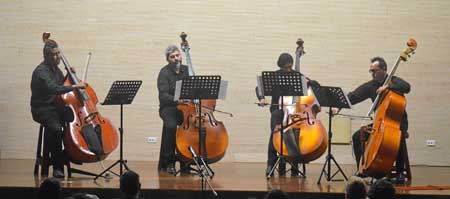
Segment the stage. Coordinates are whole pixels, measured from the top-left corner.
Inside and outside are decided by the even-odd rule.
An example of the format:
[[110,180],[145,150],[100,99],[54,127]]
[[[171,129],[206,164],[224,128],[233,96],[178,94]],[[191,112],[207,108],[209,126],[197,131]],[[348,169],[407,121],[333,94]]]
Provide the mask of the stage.
[[[323,164],[307,164],[306,169],[306,178],[290,177],[289,173],[284,177],[275,176],[267,180],[264,174],[266,168],[264,163],[217,163],[210,166],[216,174],[211,181],[214,188],[219,194],[218,198],[262,198],[267,191],[273,188],[278,188],[288,192],[291,198],[344,198],[345,181],[328,181],[323,177],[319,186],[317,183]],[[141,197],[146,198],[201,198],[201,178],[196,175],[171,176],[165,173],[157,172],[157,162],[145,161],[129,161],[128,166],[139,174],[142,186]],[[0,198],[4,199],[13,198],[36,198],[36,193],[42,178],[35,178],[33,174],[34,160],[0,160]],[[397,187],[397,198],[450,198],[450,190],[410,190],[421,188],[428,185],[447,187],[450,185],[450,167],[443,167],[413,166],[412,170],[413,180],[406,185]],[[102,198],[115,198],[120,196],[119,187],[119,178],[115,176],[111,179],[107,180],[100,178],[95,181],[90,177],[74,174],[72,178],[61,180],[64,198],[75,192],[84,192],[97,194]],[[82,166],[74,165],[73,167],[95,173],[99,173],[103,170],[99,164],[87,164]],[[351,175],[356,167],[352,165],[341,165],[346,175]],[[204,197],[209,196],[212,192],[207,188]],[[104,166],[108,166],[115,161],[106,161]],[[334,179],[343,179],[342,175],[338,174]],[[333,166],[332,173],[337,170]],[[116,166],[116,171],[120,168]]]

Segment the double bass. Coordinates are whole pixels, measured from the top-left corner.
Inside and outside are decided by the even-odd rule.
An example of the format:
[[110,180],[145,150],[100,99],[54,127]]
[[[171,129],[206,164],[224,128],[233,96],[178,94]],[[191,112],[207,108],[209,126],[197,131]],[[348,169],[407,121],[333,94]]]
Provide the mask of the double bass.
[[[57,103],[67,107],[70,109],[74,119],[70,121],[64,130],[64,135],[63,139],[65,149],[71,161],[78,163],[86,163],[95,162],[103,160],[118,147],[118,135],[116,129],[109,120],[101,115],[96,106],[98,99],[96,93],[90,85],[86,84],[85,89],[79,89],[63,94],[58,98]],[[64,82],[64,86],[68,86],[81,83],[81,81],[72,70],[68,61],[60,48],[60,57],[64,65],[67,72]],[[43,33],[43,39],[44,43],[49,39],[50,33]]]
[[[296,143],[298,143],[298,154],[300,154],[300,163],[307,163],[318,158],[326,151],[328,143],[328,136],[324,127],[320,120],[316,119],[316,115],[320,111],[320,107],[317,106],[315,97],[310,87],[307,91],[308,96],[302,96],[298,97],[294,96],[283,97],[284,107],[283,113],[284,111],[283,125],[288,125],[283,129],[283,133],[292,130],[299,130],[300,134]],[[304,53],[303,40],[299,38],[296,43],[297,45],[295,61],[295,71],[300,72],[300,58]],[[273,133],[273,145],[277,152],[281,153],[280,141],[281,137],[279,125],[278,125]],[[283,141],[283,156],[289,157],[288,147],[286,145]],[[295,138],[295,136],[291,136],[291,140]],[[284,140],[287,137],[285,133]]]
[[[228,144],[228,134],[223,122],[217,120],[213,114],[215,112],[216,100],[208,99],[202,99],[200,104],[198,100],[189,101],[191,102],[177,105],[177,108],[183,112],[183,123],[177,128],[176,137],[176,147],[177,153],[181,161],[187,162],[193,159],[192,155],[188,148],[191,146],[197,155],[204,157],[207,163],[214,163],[220,160],[224,157]],[[190,76],[195,75],[194,72],[189,52],[190,48],[186,39],[187,35],[183,31],[180,36],[182,40],[181,46],[186,56],[186,62],[188,66]],[[199,151],[199,129],[200,125],[203,130],[202,133],[203,141],[200,142],[202,151]]]
[[[399,94],[394,91],[388,89],[383,92],[378,94],[371,107],[367,115],[370,116],[375,110],[375,115],[372,128],[368,132],[369,136],[368,140],[364,143],[364,148],[365,150],[359,166],[359,173],[364,175],[371,176],[378,178],[382,177],[389,172],[397,156],[399,148],[400,148],[401,136],[400,124],[405,112],[406,103],[406,99],[403,95]],[[391,80],[401,61],[407,61],[408,57],[414,52],[417,47],[417,42],[412,38],[407,41],[407,47],[403,50],[397,59],[395,64],[383,84],[385,86],[391,84]]]

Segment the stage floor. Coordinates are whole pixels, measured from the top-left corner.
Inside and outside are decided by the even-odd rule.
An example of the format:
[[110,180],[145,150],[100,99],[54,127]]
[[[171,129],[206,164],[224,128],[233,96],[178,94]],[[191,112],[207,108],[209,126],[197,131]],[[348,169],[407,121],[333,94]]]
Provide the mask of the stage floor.
[[[264,175],[266,167],[264,163],[216,163],[209,166],[215,171],[215,177],[211,180],[213,188],[220,193],[236,193],[233,195],[248,196],[243,198],[258,198],[272,188],[277,188],[285,191],[294,196],[300,196],[302,192],[311,196],[332,196],[343,198],[343,194],[346,183],[345,181],[328,181],[322,176],[321,184],[317,184],[318,179],[322,168],[322,164],[308,164],[306,167],[306,178],[290,177],[289,173],[284,177],[275,176],[268,180]],[[143,192],[150,192],[143,195],[152,195],[152,198],[160,198],[175,196],[173,192],[199,192],[201,189],[201,178],[196,175],[171,176],[165,173],[161,173],[157,171],[157,162],[145,161],[131,161],[127,163],[131,169],[139,173]],[[414,166],[412,169],[413,181],[405,185],[396,187],[400,198],[421,198],[419,197],[428,198],[431,196],[434,198],[450,198],[450,190],[404,190],[426,185],[445,186],[450,186],[450,167],[438,167]],[[0,188],[4,196],[8,189],[21,190],[35,190],[43,179],[34,177],[33,173],[34,165],[34,160],[9,160],[0,160]],[[113,178],[108,180],[101,178],[95,181],[90,177],[74,174],[71,179],[65,179],[61,181],[63,189],[90,190],[102,189],[109,190],[118,190],[119,186],[119,178],[113,175]],[[82,166],[74,165],[73,167],[95,173],[99,173],[103,170],[99,164],[87,164]],[[349,176],[353,174],[355,167],[352,165],[341,165],[346,175]],[[114,161],[106,161],[104,166],[108,166]],[[338,174],[334,179],[343,179],[342,175]],[[332,166],[332,174],[336,171],[337,167]],[[118,171],[118,166],[113,170]]]

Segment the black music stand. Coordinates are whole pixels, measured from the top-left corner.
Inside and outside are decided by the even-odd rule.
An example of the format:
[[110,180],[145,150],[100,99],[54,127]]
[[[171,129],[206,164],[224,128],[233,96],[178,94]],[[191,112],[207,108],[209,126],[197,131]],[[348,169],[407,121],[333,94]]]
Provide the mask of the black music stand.
[[[128,171],[129,169],[126,163],[127,161],[123,159],[123,104],[131,104],[141,85],[143,81],[139,80],[133,80],[131,81],[115,81],[112,85],[102,105],[120,105],[120,126],[119,130],[120,136],[120,159],[106,169],[94,178],[94,181],[108,171],[113,173],[118,176],[122,176],[123,170],[123,165]],[[118,175],[110,170],[117,164],[120,164],[120,175]]]
[[[344,177],[346,181],[348,180],[345,174],[335,159],[331,151],[332,130],[331,132],[332,124],[332,109],[333,107],[341,109],[346,107],[347,109],[351,108],[351,104],[347,96],[340,87],[332,87],[322,86],[320,89],[319,95],[315,95],[318,99],[320,105],[324,107],[329,107],[329,111],[328,114],[329,118],[328,137],[328,151],[325,162],[321,171],[320,177],[319,178],[317,184],[320,184],[321,179],[323,174],[325,173],[327,181],[331,181],[336,174],[341,173]],[[332,176],[331,174],[331,159],[335,163],[338,169]],[[343,181],[341,179],[334,181]],[[327,170],[324,169],[327,165]]]
[[[305,92],[306,87],[305,85],[306,83],[302,81],[302,76],[300,72],[295,71],[291,72],[263,71],[262,73],[263,95],[266,96],[279,96],[281,100],[281,110],[284,110],[284,105],[283,96],[303,96]],[[283,144],[284,138],[283,136],[284,132],[284,128],[283,121],[282,119],[280,132],[281,137],[280,142],[280,147],[281,149],[276,162],[271,171],[267,174],[267,179],[269,179],[281,161],[287,160],[291,166],[291,171],[292,168],[296,169],[301,176],[305,176],[303,172],[299,171],[298,167],[283,156]],[[289,126],[289,124],[286,125]]]
[[[200,117],[201,115],[202,106],[201,101],[203,99],[219,99],[219,95],[221,83],[221,76],[189,76],[181,81],[181,87],[180,91],[175,93],[175,99],[189,99],[198,102],[198,111]],[[193,154],[193,160],[185,166],[189,166],[193,162],[196,164],[198,173],[202,179],[202,193],[204,190],[204,183],[206,182],[216,197],[217,195],[209,181],[208,176],[211,180],[214,175],[214,173],[208,164],[207,159],[207,155],[205,139],[207,135],[206,134],[206,129],[200,125],[203,122],[199,122],[199,136],[198,149],[199,153],[196,155],[191,145],[187,148]],[[173,175],[177,175],[183,168],[182,168]]]

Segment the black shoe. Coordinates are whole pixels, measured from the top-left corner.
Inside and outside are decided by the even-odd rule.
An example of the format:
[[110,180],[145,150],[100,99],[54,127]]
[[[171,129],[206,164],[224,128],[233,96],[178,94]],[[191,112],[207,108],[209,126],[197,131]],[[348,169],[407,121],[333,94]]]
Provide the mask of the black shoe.
[[363,174],[358,171],[356,172],[355,172],[354,176],[361,177],[359,178],[364,178],[369,177],[367,175]]
[[179,170],[182,170],[179,172],[183,175],[190,175],[191,174],[191,170],[192,170],[190,166],[186,166],[184,167],[183,167]]
[[58,178],[64,178],[65,176],[64,177],[64,173],[63,169],[54,169],[53,172],[53,177]]
[[291,176],[296,177],[294,176],[299,176],[299,173],[298,169],[294,168],[291,168]]
[[[269,176],[270,171],[272,171],[273,167],[273,165],[268,165],[265,173],[267,177],[268,176]],[[273,177],[274,176],[274,172],[273,171],[270,175],[270,177]]]
[[405,176],[402,172],[400,174],[399,172],[399,176],[398,174],[395,180],[395,183],[398,184],[404,184],[405,182]]
[[190,174],[191,167],[190,166],[190,165],[181,161],[180,162],[180,174],[184,174],[186,175]]
[[176,173],[176,170],[174,166],[175,165],[169,165],[167,168],[167,173],[173,175],[177,174]]

